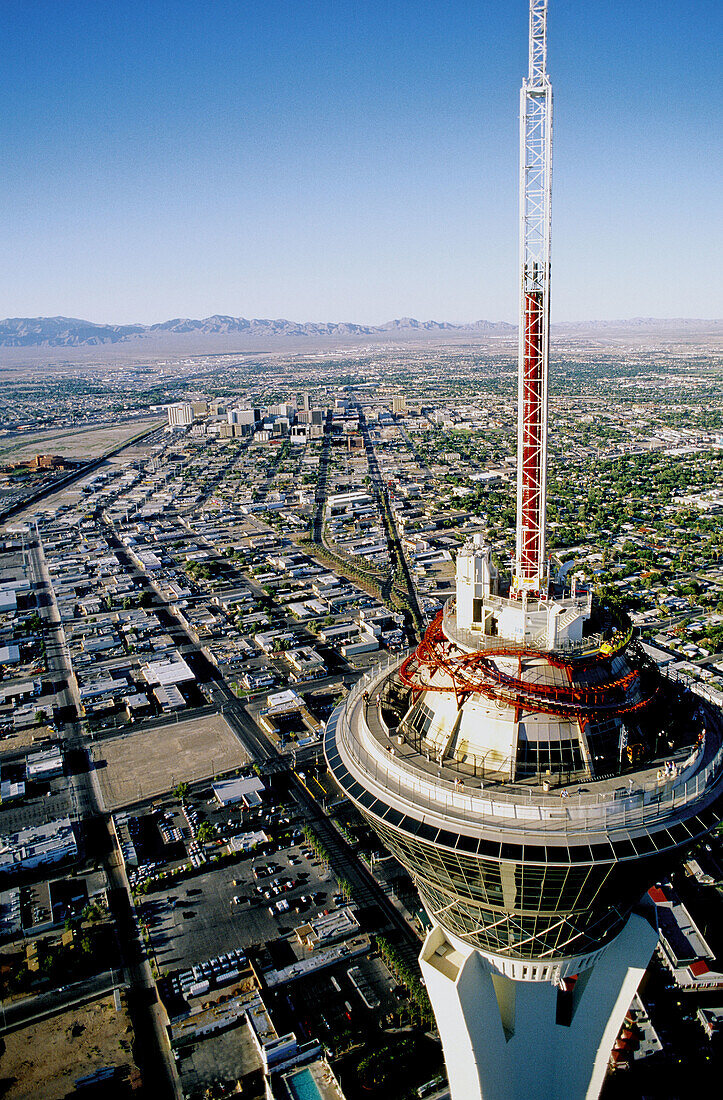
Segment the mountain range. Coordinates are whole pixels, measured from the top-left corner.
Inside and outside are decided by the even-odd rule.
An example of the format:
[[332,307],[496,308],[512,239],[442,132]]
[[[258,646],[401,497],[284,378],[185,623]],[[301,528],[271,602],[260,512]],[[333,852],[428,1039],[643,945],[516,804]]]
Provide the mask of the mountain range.
[[165,333],[176,335],[227,335],[281,337],[316,337],[321,336],[358,337],[409,332],[441,333],[447,331],[507,335],[515,332],[515,326],[502,322],[479,321],[469,325],[455,325],[444,322],[422,321],[411,318],[396,319],[380,326],[367,326],[355,323],[311,322],[302,323],[281,319],[251,319],[221,315],[215,315],[202,319],[177,318],[153,325],[131,324],[122,325],[100,324],[68,317],[9,318],[0,321],[0,346],[11,347],[45,346],[54,347],[72,347],[116,343],[138,337],[159,336]]
[[[10,348],[53,347],[89,347],[111,344],[133,344],[141,351],[145,344],[152,344],[156,350],[166,339],[177,344],[178,338],[191,337],[202,344],[204,338],[224,337],[228,340],[294,338],[379,339],[439,337],[513,337],[518,329],[513,324],[481,320],[466,324],[399,318],[378,326],[371,326],[348,322],[296,322],[283,319],[250,319],[225,315],[215,315],[202,319],[177,318],[153,325],[131,324],[101,324],[67,317],[8,318],[0,321],[0,347]],[[626,334],[660,332],[690,335],[699,331],[720,333],[721,321],[638,318],[621,321],[568,322],[553,325],[553,331],[559,335],[587,335],[593,337],[610,333]]]

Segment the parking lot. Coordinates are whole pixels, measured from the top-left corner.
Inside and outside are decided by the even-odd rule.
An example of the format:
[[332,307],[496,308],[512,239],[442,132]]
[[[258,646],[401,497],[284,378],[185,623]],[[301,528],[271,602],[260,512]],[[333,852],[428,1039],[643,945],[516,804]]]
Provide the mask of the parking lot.
[[[191,879],[147,895],[143,900],[143,919],[147,922],[153,953],[161,970],[183,969],[236,949],[272,943],[315,916],[337,908],[338,885],[332,873],[323,867],[318,860],[302,855],[300,845],[296,844],[269,855],[243,858],[236,863],[222,867],[214,863]],[[289,908],[272,916],[269,909],[287,901]]]

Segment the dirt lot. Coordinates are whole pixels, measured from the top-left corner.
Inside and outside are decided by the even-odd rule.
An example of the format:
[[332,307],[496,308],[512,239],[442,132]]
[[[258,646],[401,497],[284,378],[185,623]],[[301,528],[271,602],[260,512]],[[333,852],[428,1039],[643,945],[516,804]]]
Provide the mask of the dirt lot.
[[134,1068],[131,1051],[133,1032],[123,998],[121,1012],[116,1012],[112,995],[79,1008],[68,1011],[39,1023],[5,1035],[1,1041],[3,1045],[0,1057],[0,1095],[3,1100],[60,1100],[73,1090],[74,1080],[106,1066],[115,1066],[119,1076],[128,1076]]
[[168,791],[181,782],[191,783],[227,772],[246,763],[248,755],[223,717],[215,715],[210,717],[175,723],[145,732],[141,730],[95,745],[93,755],[106,809],[111,811],[134,802],[155,797]]
[[160,423],[157,417],[146,420],[136,420],[130,423],[82,429],[53,430],[0,436],[0,462],[18,462],[38,454],[53,454],[77,460],[87,461],[97,457],[154,424]]

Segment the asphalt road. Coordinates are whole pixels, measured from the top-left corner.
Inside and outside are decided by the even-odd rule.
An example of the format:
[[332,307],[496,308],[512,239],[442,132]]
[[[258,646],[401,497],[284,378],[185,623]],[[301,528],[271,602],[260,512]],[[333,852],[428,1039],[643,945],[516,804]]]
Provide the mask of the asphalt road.
[[[377,906],[394,930],[410,960],[416,965],[420,945],[415,933],[381,887],[332,825],[322,808],[308,793],[290,767],[288,756],[282,755],[246,712],[244,705],[225,682],[218,671],[203,655],[198,646],[179,623],[179,628],[196,652],[196,666],[201,680],[211,683],[215,702],[253,761],[259,763],[267,774],[288,772],[289,791],[323,837],[331,854],[332,867],[339,876],[347,879],[355,889],[355,898],[359,903]],[[151,577],[130,562],[124,548],[111,529],[107,526],[106,531],[119,560],[124,560],[152,593],[157,593]],[[319,746],[310,746],[308,751],[297,752],[297,765],[302,768],[304,761],[315,758],[319,751]]]
[[322,538],[324,522],[324,512],[326,503],[328,487],[328,469],[332,435],[333,413],[330,408],[327,413],[322,442],[322,448],[318,470],[315,497],[315,508],[312,527],[312,540],[316,545],[323,546]]
[[[215,702],[250,755],[267,773],[286,772],[290,793],[326,844],[334,872],[351,883],[356,903],[365,909],[375,908],[392,931],[392,935],[412,965],[416,964],[420,941],[381,887],[336,830],[322,809],[290,768],[289,758],[282,756],[248,715],[243,705],[183,627],[176,623],[177,636],[185,638],[194,651],[199,680],[212,683]],[[158,1096],[180,1095],[177,1074],[168,1050],[162,1016],[148,962],[131,905],[125,872],[115,852],[108,864],[111,904],[116,921],[123,955],[122,960],[130,985],[129,997],[139,1043],[139,1056],[149,1082]],[[51,645],[52,672],[66,682],[63,706],[76,711],[78,699],[67,646],[54,602],[41,548],[35,547],[33,555],[34,567],[40,590],[50,596],[42,612]],[[86,818],[99,815],[101,804],[92,769],[71,777],[79,817]],[[119,558],[158,600],[158,594],[149,576],[133,564],[111,528],[106,526],[109,541]],[[85,740],[79,722],[67,722],[64,728],[65,748],[85,751]],[[62,995],[59,991],[46,1002],[33,1008],[57,1011]],[[300,766],[318,752],[318,747],[311,746],[309,752],[296,754]],[[170,614],[164,608],[159,608],[166,617]]]
[[395,570],[401,574],[406,588],[411,614],[405,612],[406,628],[409,644],[416,644],[424,629],[424,622],[418,602],[415,588],[397,529],[391,515],[387,489],[383,481],[379,467],[373,442],[363,412],[362,407],[358,404],[359,424],[365,446],[371,479],[379,510],[385,529],[390,557]]
[[66,986],[7,1004],[2,1003],[2,1019],[0,1029],[2,1033],[13,1031],[44,1018],[87,1003],[108,993],[123,983],[122,969],[118,968],[113,970],[105,971],[86,980],[72,983]]
[[[261,765],[267,773],[288,772],[289,791],[318,830],[331,854],[331,864],[337,875],[348,880],[355,890],[355,899],[360,905],[376,905],[397,934],[404,951],[415,965],[420,947],[417,936],[377,882],[332,825],[322,808],[306,790],[296,775],[291,771],[289,758],[280,753],[247,713],[243,704],[224,681],[215,667],[198,651],[197,656],[198,666],[204,677],[211,682],[216,703],[238,738],[253,760]],[[318,746],[311,746],[308,752],[298,752],[297,757],[298,766],[303,767],[303,761],[314,757],[319,751]],[[120,545],[115,539],[114,550],[122,552]],[[199,649],[188,634],[188,643]],[[154,590],[149,577],[143,579]]]
[[296,775],[291,773],[289,791],[302,808],[329,852],[331,866],[338,878],[347,880],[352,888],[354,903],[361,908],[376,907],[381,913],[389,926],[398,937],[398,946],[410,966],[417,968],[421,944],[416,934],[377,881],[358,858],[346,840],[341,836],[316,800],[303,785]]

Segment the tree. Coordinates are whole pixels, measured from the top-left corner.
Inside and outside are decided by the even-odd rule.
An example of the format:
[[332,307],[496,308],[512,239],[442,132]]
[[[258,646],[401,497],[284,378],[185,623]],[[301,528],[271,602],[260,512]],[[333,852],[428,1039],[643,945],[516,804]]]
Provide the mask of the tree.
[[347,880],[341,879],[339,881],[339,890],[340,894],[344,897],[345,901],[350,902],[352,895],[352,890],[351,886]]
[[215,828],[211,823],[204,821],[199,826],[197,831],[196,838],[200,843],[205,843],[211,841],[215,835]]
[[172,794],[179,802],[183,803],[188,795],[189,789],[189,784],[186,782],[181,782],[173,789]]
[[357,1070],[365,1088],[375,1088],[381,1086],[386,1080],[389,1071],[391,1058],[388,1049],[374,1051],[358,1062]]

